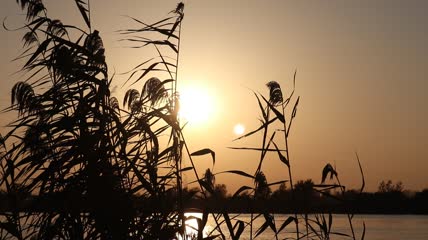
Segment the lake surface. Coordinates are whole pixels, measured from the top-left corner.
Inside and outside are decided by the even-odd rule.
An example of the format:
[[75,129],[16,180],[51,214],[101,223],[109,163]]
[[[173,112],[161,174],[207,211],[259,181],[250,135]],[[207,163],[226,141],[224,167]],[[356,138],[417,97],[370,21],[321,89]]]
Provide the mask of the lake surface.
[[[399,240],[403,239],[420,240],[428,240],[428,216],[424,215],[355,215],[353,219],[353,225],[357,240],[360,239],[363,232],[363,221],[366,227],[365,239],[370,240]],[[333,214],[332,232],[339,232],[349,234],[351,234],[347,215]],[[292,231],[295,231],[295,227],[294,223],[290,223],[278,236],[278,239],[284,239],[295,238],[295,232],[293,235]],[[272,229],[266,229],[263,233],[255,239],[275,239]],[[276,228],[280,228],[280,224],[291,215],[285,214],[275,214]],[[265,221],[262,215],[253,223],[253,237],[255,236],[255,232]],[[209,232],[215,225],[214,219],[210,217],[204,230],[205,232]],[[245,240],[250,239],[250,229],[247,225],[240,239]],[[248,223],[250,219],[250,214],[242,214],[236,218]],[[336,235],[331,235],[331,239],[335,240],[342,239],[352,239],[348,237]],[[301,232],[307,232],[303,222],[299,222],[299,227]],[[228,231],[224,223],[221,229],[227,233]],[[314,219],[314,215],[310,215],[310,218]],[[197,218],[202,214],[196,214]],[[230,217],[235,216],[231,213]],[[326,219],[328,220],[328,215],[326,215]],[[231,224],[234,224],[233,219]]]

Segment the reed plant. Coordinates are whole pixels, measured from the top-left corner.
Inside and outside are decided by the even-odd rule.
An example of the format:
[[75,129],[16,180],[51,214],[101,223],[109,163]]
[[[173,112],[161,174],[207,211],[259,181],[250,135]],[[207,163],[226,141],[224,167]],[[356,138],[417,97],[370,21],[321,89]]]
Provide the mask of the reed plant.
[[[179,93],[177,89],[180,51],[181,29],[184,16],[184,4],[180,3],[169,13],[168,17],[151,24],[130,16],[136,27],[119,31],[123,40],[132,43],[135,48],[152,47],[158,55],[143,60],[130,70],[124,85],[127,89],[122,104],[110,94],[111,83],[116,80],[109,75],[101,33],[92,27],[90,0],[73,0],[85,24],[81,27],[64,24],[59,20],[50,18],[42,0],[17,0],[26,14],[23,54],[16,58],[26,60],[22,69],[29,77],[15,84],[11,92],[11,106],[3,110],[18,113],[18,118],[9,124],[10,131],[0,138],[0,187],[7,193],[6,210],[0,213],[0,239],[240,239],[249,227],[250,240],[258,237],[269,228],[275,233],[276,239],[294,223],[296,239],[328,239],[332,233],[357,239],[352,230],[352,236],[331,231],[332,213],[301,217],[297,211],[279,224],[275,219],[275,215],[267,211],[252,212],[250,222],[245,222],[225,209],[215,212],[206,207],[200,210],[203,218],[185,217],[185,202],[189,197],[183,186],[183,175],[188,172],[194,175],[198,190],[189,195],[205,199],[218,195],[214,185],[215,174],[211,168],[200,177],[194,163],[195,158],[210,156],[214,166],[216,159],[214,151],[209,148],[192,151],[183,134],[184,125],[179,118]],[[253,174],[234,169],[222,173],[253,179],[253,186],[241,186],[232,196],[237,197],[246,192],[256,201],[268,198],[270,186],[288,183],[293,194],[292,162],[288,142],[292,124],[297,112],[299,98],[293,99],[294,91],[284,100],[280,85],[276,82],[268,82],[269,98],[254,92],[262,116],[261,126],[236,140],[262,133],[261,146],[255,148],[241,147],[237,150],[254,150],[260,153],[258,166]],[[285,180],[270,183],[262,169],[268,152],[276,154],[285,167]],[[345,190],[340,182],[335,168],[328,164],[323,171],[323,183],[329,173],[337,183],[315,185],[313,190],[328,196],[331,189]],[[192,219],[199,223],[195,235],[186,233],[186,221]],[[216,225],[207,234],[203,232],[210,216]],[[265,220],[261,226],[255,226],[254,221],[262,216]],[[280,123],[280,130],[270,126]],[[351,229],[353,215],[348,215]],[[306,230],[298,228],[303,221]],[[282,139],[281,144],[276,140],[279,135]],[[190,160],[184,165],[183,158]],[[142,84],[141,91],[135,87]]]
[[[275,81],[271,81],[266,84],[269,91],[268,97],[255,91],[254,94],[258,104],[261,117],[259,127],[234,140],[238,140],[250,137],[258,133],[262,136],[260,147],[233,147],[233,149],[244,151],[255,151],[260,152],[260,155],[257,167],[253,174],[237,170],[227,171],[226,172],[253,179],[254,186],[241,186],[233,196],[234,197],[239,196],[242,192],[247,191],[254,200],[268,198],[268,187],[285,183],[289,185],[291,198],[290,205],[294,212],[288,217],[281,222],[275,221],[275,215],[267,209],[257,209],[257,214],[250,210],[250,220],[242,225],[249,228],[249,239],[253,239],[258,237],[263,233],[268,230],[272,231],[277,240],[286,233],[295,235],[294,239],[329,239],[334,235],[343,237],[349,239],[357,239],[353,224],[353,214],[347,214],[349,225],[350,233],[337,232],[332,230],[333,220],[333,216],[331,212],[310,214],[306,210],[298,209],[303,203],[297,203],[295,186],[292,173],[292,169],[291,150],[288,145],[292,124],[296,116],[300,97],[298,97],[293,101],[293,96],[295,91],[296,77],[296,71],[293,78],[293,87],[291,93],[284,99],[283,93],[280,84]],[[317,184],[311,183],[309,188],[305,189],[306,195],[317,194],[334,199],[349,208],[344,196],[346,190],[345,186],[341,184],[336,168],[330,164],[326,164],[321,173],[322,177],[321,183]],[[283,164],[285,176],[284,180],[273,182],[267,182],[265,174],[263,172],[263,164],[268,153],[276,154],[276,158]],[[360,194],[363,190],[365,184],[363,172],[358,155],[357,153],[357,161],[361,171],[362,183]],[[254,226],[255,220],[261,217],[264,217],[264,223],[259,226]],[[342,194],[338,196],[331,194],[331,190],[337,190]],[[364,240],[365,232],[365,226],[363,222],[363,231],[360,238]],[[326,183],[328,176],[330,179],[330,183]],[[294,224],[294,230],[289,226]],[[232,217],[239,218],[239,214]]]

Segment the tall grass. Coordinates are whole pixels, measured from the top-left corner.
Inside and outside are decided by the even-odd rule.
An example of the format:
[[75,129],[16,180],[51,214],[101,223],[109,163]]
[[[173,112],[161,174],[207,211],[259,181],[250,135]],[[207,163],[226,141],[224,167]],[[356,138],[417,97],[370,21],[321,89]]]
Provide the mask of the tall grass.
[[[207,208],[198,210],[202,212],[202,219],[185,216],[184,200],[196,194],[205,200],[218,194],[214,185],[215,174],[208,168],[203,176],[199,176],[193,159],[207,155],[215,163],[215,152],[209,148],[193,151],[187,144],[183,132],[184,125],[178,117],[179,105],[179,94],[177,90],[180,50],[181,28],[184,17],[184,4],[180,3],[170,12],[168,17],[152,24],[148,24],[136,18],[129,18],[137,27],[119,31],[124,40],[133,43],[135,48],[153,47],[158,55],[144,60],[129,71],[124,86],[128,88],[121,107],[119,100],[110,95],[110,86],[114,79],[109,76],[101,33],[91,25],[89,0],[74,0],[85,24],[81,27],[64,24],[59,20],[51,19],[41,0],[17,0],[18,4],[26,11],[25,33],[23,39],[25,47],[23,54],[17,59],[26,59],[22,71],[28,72],[29,78],[16,83],[11,92],[11,106],[3,111],[18,111],[18,118],[9,125],[10,131],[1,138],[0,187],[6,191],[8,199],[8,211],[1,212],[0,239],[174,239],[179,237],[185,239],[239,239],[248,227],[251,240],[270,228],[276,237],[294,222],[296,239],[308,238],[328,239],[331,234],[332,214],[321,214],[312,219],[306,214],[302,217],[296,211],[283,222],[278,224],[273,213],[252,211],[251,221],[245,222],[227,212],[225,207],[221,212],[213,212]],[[237,197],[246,192],[250,194],[253,200],[262,200],[269,197],[271,186],[288,182],[293,193],[292,161],[288,141],[299,101],[293,99],[294,90],[285,100],[280,85],[276,82],[268,82],[269,98],[254,92],[262,117],[261,126],[239,138],[251,137],[257,133],[262,132],[261,146],[256,148],[239,147],[238,150],[257,150],[260,154],[258,167],[252,174],[237,170],[222,172],[252,179],[254,185],[240,187],[232,196]],[[284,166],[284,180],[272,183],[268,182],[262,166],[268,152],[275,153]],[[330,189],[344,189],[339,180],[336,170],[330,164],[323,169],[323,182],[329,173],[338,183],[315,185],[313,190],[326,195]],[[193,173],[199,190],[190,194],[183,189],[183,175],[186,171]],[[196,236],[189,236],[184,229],[188,219],[196,219],[198,227]],[[216,224],[207,236],[203,236],[203,230],[210,215]],[[254,226],[254,220],[262,216],[265,220],[261,226]],[[306,227],[305,232],[298,227],[302,220]],[[280,135],[283,140],[283,147],[275,138]],[[141,91],[134,87],[139,83],[144,83]],[[280,130],[270,127],[278,123],[282,126]],[[183,162],[183,156],[190,160],[186,166]],[[349,222],[352,230],[352,215],[349,215]],[[157,75],[166,75],[166,79],[160,79]],[[357,239],[352,231],[352,238]]]

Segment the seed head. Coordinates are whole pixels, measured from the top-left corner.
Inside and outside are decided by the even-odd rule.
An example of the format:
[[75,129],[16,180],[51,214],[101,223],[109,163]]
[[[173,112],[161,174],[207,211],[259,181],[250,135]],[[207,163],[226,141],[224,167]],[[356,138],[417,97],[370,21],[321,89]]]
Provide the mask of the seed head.
[[281,88],[278,82],[274,81],[271,81],[266,84],[269,89],[270,93],[270,95],[269,102],[273,105],[275,106],[281,104],[283,100],[283,98]]

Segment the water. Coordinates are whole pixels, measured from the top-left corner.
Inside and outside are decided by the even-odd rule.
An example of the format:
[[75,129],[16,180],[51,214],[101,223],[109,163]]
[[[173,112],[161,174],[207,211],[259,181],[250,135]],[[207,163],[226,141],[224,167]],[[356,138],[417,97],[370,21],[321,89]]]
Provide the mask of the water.
[[[428,240],[428,216],[424,215],[355,215],[353,219],[353,225],[356,238],[360,239],[363,232],[363,221],[366,226],[365,239],[370,240],[399,240],[403,239],[424,240]],[[351,235],[347,215],[337,214],[333,215],[332,232],[339,232]],[[295,226],[292,222],[278,235],[278,239],[282,239],[295,238]],[[268,228],[259,236],[255,239],[276,239],[272,230]],[[291,215],[275,214],[276,226],[277,228]],[[253,226],[253,238],[255,231],[265,222],[263,215],[254,221]],[[210,217],[204,230],[205,234],[211,231],[216,225],[213,218]],[[250,239],[250,229],[247,225],[240,239],[245,240]],[[250,221],[250,214],[241,214],[237,219],[247,222]],[[344,239],[352,239],[348,237],[336,235],[331,235],[331,239],[335,240]],[[301,221],[299,227],[301,232],[306,232],[306,228]],[[228,233],[226,224],[222,224],[222,231]],[[189,224],[195,226],[196,220],[192,220]],[[201,214],[192,214],[190,214],[201,218]],[[314,219],[314,215],[310,215],[310,219]],[[236,216],[231,214],[230,217]],[[325,219],[328,220],[327,214]],[[236,221],[232,221],[232,225]]]
[[[428,240],[428,215],[354,215],[353,222],[354,231],[356,234],[356,239],[361,239],[361,235],[363,231],[363,221],[366,225],[365,240],[400,240],[404,239],[415,240]],[[351,233],[348,220],[346,215],[338,214],[333,215],[332,232],[338,232],[345,233],[350,235]],[[297,236],[292,232],[296,230],[294,223],[290,223],[278,236],[278,239],[293,239]],[[211,214],[204,229],[205,237],[216,226],[215,222]],[[277,230],[280,226],[290,215],[286,214],[274,214]],[[255,239],[276,239],[273,231],[268,228],[259,236]],[[197,223],[196,219],[192,219],[185,222],[189,225],[186,230],[189,234],[196,231],[197,227]],[[261,216],[253,222],[253,239],[257,230],[264,222],[264,218]],[[248,225],[241,236],[240,240],[250,240],[250,229]],[[235,218],[249,223],[250,219],[250,214],[241,214]],[[331,240],[352,239],[344,236],[331,235]],[[194,216],[199,218],[203,217],[201,213],[186,213],[185,216]],[[227,228],[225,223],[222,223],[222,230],[226,236],[229,236]],[[305,232],[306,229],[302,220],[299,225],[300,232]],[[237,214],[230,214],[232,225],[236,222],[232,219]],[[314,215],[310,215],[309,218],[314,219]],[[223,217],[218,220],[223,222]],[[0,220],[5,220],[1,216]]]

